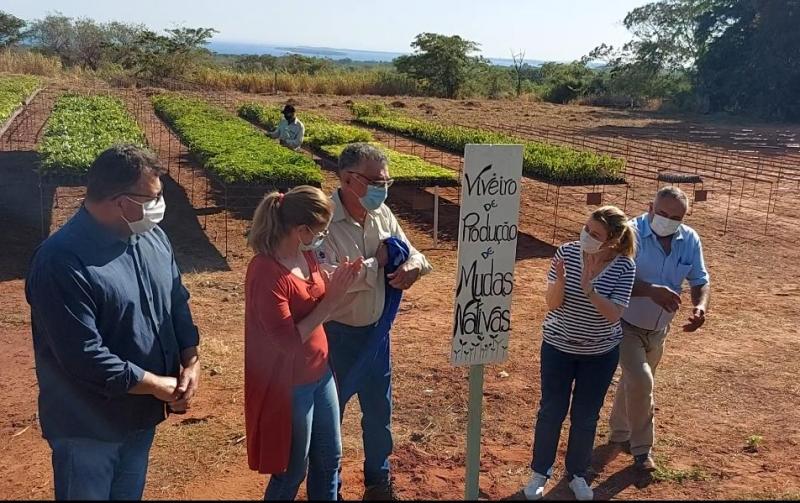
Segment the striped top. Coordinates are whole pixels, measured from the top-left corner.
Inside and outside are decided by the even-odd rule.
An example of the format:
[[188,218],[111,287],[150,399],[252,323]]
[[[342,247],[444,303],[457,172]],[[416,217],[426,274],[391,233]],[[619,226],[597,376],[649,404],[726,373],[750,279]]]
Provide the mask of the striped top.
[[[581,281],[583,258],[579,242],[575,241],[559,246],[555,256],[564,259],[566,279],[564,301],[560,307],[547,313],[543,325],[543,335],[545,342],[566,353],[584,355],[599,355],[608,352],[621,342],[623,334],[620,322],[611,323],[602,316],[581,289]],[[592,281],[597,293],[624,307],[628,306],[635,277],[635,262],[630,258],[620,255],[610,262]],[[548,282],[552,283],[556,281],[556,271],[552,262],[548,274]]]

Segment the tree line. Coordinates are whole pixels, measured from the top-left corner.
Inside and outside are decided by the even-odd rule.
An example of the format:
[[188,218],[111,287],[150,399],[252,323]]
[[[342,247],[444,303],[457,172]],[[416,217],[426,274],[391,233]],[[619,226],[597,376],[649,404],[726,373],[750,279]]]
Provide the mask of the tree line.
[[711,113],[746,114],[774,120],[800,120],[800,10],[800,0],[659,0],[631,10],[622,21],[631,34],[631,40],[619,48],[602,44],[580,59],[567,63],[551,62],[536,66],[525,63],[525,53],[511,51],[514,64],[508,67],[494,65],[480,54],[480,44],[455,35],[421,33],[411,42],[412,54],[398,57],[390,64],[337,61],[294,54],[283,56],[257,55],[233,56],[213,54],[205,47],[217,31],[209,27],[168,29],[159,34],[142,25],[115,22],[101,23],[85,18],[73,19],[58,13],[28,22],[0,10],[0,50],[31,50],[59,59],[64,66],[155,80],[172,78],[189,79],[199,68],[263,74],[328,75],[334,72],[359,73],[378,67],[384,80],[394,74],[412,84],[414,92],[450,98],[476,96],[499,98],[524,95],[555,103],[579,102],[635,108],[655,99],[681,110]]

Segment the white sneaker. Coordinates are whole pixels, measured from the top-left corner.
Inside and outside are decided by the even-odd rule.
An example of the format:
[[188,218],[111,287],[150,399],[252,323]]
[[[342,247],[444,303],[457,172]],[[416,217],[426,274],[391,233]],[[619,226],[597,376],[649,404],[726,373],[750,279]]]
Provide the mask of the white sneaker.
[[548,480],[547,476],[534,472],[529,482],[523,490],[523,492],[527,500],[539,500],[543,498],[545,486]]
[[570,489],[572,490],[575,496],[577,501],[589,501],[593,500],[593,492],[583,477],[574,476],[572,480],[569,484]]

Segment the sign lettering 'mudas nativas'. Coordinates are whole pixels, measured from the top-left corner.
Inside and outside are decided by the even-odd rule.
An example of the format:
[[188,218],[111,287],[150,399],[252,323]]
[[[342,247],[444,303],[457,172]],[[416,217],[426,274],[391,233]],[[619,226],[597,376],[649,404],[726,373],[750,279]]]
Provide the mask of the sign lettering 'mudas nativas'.
[[454,365],[472,365],[503,362],[507,359],[511,316],[510,308],[514,284],[514,269],[517,243],[523,148],[519,145],[471,145],[466,145],[458,239],[458,259],[451,361]]

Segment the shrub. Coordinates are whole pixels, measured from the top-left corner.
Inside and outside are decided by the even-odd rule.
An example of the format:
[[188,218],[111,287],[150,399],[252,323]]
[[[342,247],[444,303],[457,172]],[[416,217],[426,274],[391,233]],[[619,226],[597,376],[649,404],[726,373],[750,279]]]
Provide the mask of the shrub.
[[32,76],[22,75],[0,75],[0,126],[4,123],[19,106],[23,104],[26,98],[39,86],[40,82],[38,78]]
[[368,126],[376,127],[411,137],[431,145],[462,154],[466,144],[523,144],[523,174],[528,177],[554,183],[569,184],[617,183],[623,180],[624,161],[607,155],[603,155],[562,146],[529,141],[501,133],[462,126],[448,126],[414,118],[390,111],[383,104],[352,103],[351,108],[357,121]]
[[54,173],[59,172],[72,175],[84,175],[95,159],[100,153],[116,143],[130,143],[145,146],[145,139],[143,133],[120,99],[106,96],[93,96],[66,94],[58,99],[49,118],[46,123],[41,144],[38,149],[42,156],[41,170],[45,173]]

